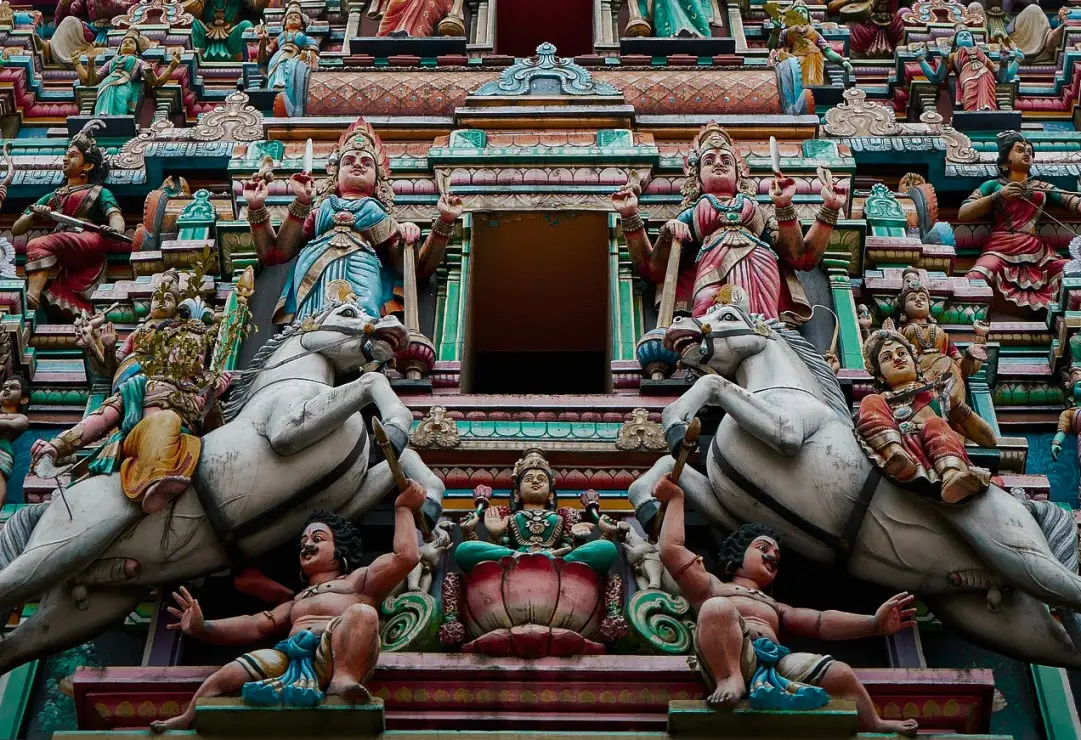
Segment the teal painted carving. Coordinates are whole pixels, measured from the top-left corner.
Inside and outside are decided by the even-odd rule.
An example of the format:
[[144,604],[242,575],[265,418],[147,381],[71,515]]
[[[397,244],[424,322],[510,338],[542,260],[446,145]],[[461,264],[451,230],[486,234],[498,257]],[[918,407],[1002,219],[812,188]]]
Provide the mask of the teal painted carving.
[[525,96],[530,95],[547,96],[570,95],[622,96],[619,90],[609,84],[594,81],[589,72],[569,59],[556,57],[556,48],[553,44],[546,42],[538,46],[536,59],[524,59],[506,69],[498,80],[484,84],[474,93],[479,96]]
[[640,652],[680,655],[689,654],[692,650],[695,625],[689,602],[681,596],[672,596],[659,589],[638,590],[629,600],[626,609],[627,621],[630,628],[628,637]]
[[809,158],[817,158],[840,159],[840,155],[835,141],[820,139],[809,139],[802,142],[802,152],[804,157]]
[[245,160],[259,162],[265,157],[269,156],[276,161],[281,161],[284,157],[284,141],[258,141],[249,145],[246,153]]
[[627,129],[606,129],[597,131],[596,136],[596,143],[599,148],[634,148],[633,133]]
[[389,652],[409,651],[417,652],[434,649],[443,619],[442,611],[437,608],[436,600],[428,593],[406,592],[396,596],[390,596],[381,604],[382,626],[380,633],[382,650]]
[[451,149],[484,149],[487,145],[487,135],[485,131],[477,129],[464,129],[451,132],[449,144]]
[[210,201],[210,192],[202,189],[195,192],[193,201],[185,207],[178,218],[178,225],[182,228],[195,228],[201,226],[210,226],[216,219],[216,214],[213,206]]
[[875,183],[872,188],[871,194],[867,199],[864,207],[865,217],[872,229],[876,227],[901,228],[902,232],[899,236],[903,236],[903,230],[907,220],[904,212],[894,193],[881,183]]

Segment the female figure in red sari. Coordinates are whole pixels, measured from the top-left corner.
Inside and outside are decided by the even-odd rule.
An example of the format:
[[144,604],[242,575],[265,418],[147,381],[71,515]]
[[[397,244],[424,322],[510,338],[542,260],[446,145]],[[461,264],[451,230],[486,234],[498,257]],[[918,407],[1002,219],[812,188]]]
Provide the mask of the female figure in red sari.
[[1016,74],[1020,62],[1015,59],[1008,61],[1005,70],[994,62],[976,45],[972,32],[966,26],[959,26],[956,30],[950,54],[946,60],[937,62],[934,67],[927,61],[927,49],[920,49],[917,55],[920,66],[929,81],[937,85],[944,83],[951,69],[956,77],[955,104],[965,111],[986,111],[999,110],[995,94],[996,82],[1010,82]]
[[856,420],[857,436],[871,460],[897,483],[931,486],[945,503],[957,503],[987,489],[990,481],[990,472],[972,465],[965,451],[963,439],[954,431],[943,417],[944,409],[935,385],[926,383],[918,366],[916,350],[887,320],[882,329],[871,334],[864,344],[865,366],[882,392],[868,395],[861,401]]
[[[34,238],[28,242],[26,255],[27,301],[30,308],[35,309],[40,305],[43,291],[47,300],[61,310],[73,316],[91,308],[87,299],[100,282],[104,272],[107,250],[119,244],[107,235],[88,231],[73,231],[67,226],[58,223],[52,233]],[[105,156],[94,140],[92,124],[102,125],[99,121],[91,121],[72,141],[63,159],[63,174],[68,182],[51,194],[42,197],[16,220],[12,228],[13,235],[19,236],[38,226],[55,223],[47,216],[52,211],[103,226],[106,232],[121,234],[124,229],[124,222],[118,203],[110,191],[102,187],[107,171]],[[56,268],[56,277],[45,291],[50,271]]]
[[429,37],[433,35],[439,22],[446,16],[453,6],[453,0],[390,0],[377,30],[377,36],[387,36],[393,34],[403,34],[413,37]]
[[1065,261],[1037,235],[1039,220],[1048,204],[1081,214],[1081,197],[1060,191],[1049,183],[1029,178],[1033,160],[1033,147],[1021,134],[1015,131],[1005,131],[998,136],[1000,178],[983,183],[962,205],[957,215],[960,221],[979,221],[991,214],[993,220],[992,231],[983,245],[983,252],[967,275],[968,279],[982,279],[992,287],[1010,307],[1038,311],[1045,310],[1055,299]]
[[795,271],[812,269],[821,259],[847,193],[824,183],[821,192],[824,203],[805,238],[791,202],[797,187],[793,179],[775,175],[770,192],[776,217],[768,215],[755,200],[755,184],[728,134],[713,121],[700,131],[687,158],[684,210],[661,228],[656,244],[651,244],[638,211],[638,198],[632,189],[626,188],[612,195],[614,207],[621,215],[625,237],[638,274],[651,282],[663,283],[673,239],[690,244],[683,253],[676,287],[676,310],[699,317],[709,310],[722,286],[731,283],[747,290],[751,312],[799,325],[810,318],[810,306]]

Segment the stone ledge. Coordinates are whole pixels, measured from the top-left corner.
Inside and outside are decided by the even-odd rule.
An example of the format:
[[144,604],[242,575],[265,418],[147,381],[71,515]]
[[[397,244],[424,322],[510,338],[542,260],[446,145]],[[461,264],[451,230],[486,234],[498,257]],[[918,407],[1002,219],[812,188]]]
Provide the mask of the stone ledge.
[[668,735],[682,737],[749,737],[780,740],[811,738],[846,738],[856,735],[856,712],[854,701],[832,700],[824,707],[814,710],[789,711],[785,710],[754,710],[744,700],[731,710],[710,708],[704,700],[674,700],[669,703],[668,720]]
[[251,707],[236,698],[215,698],[200,700],[196,710],[195,726],[200,737],[263,737],[274,736],[299,737],[312,734],[363,737],[379,735],[385,731],[384,704],[380,698],[367,705],[350,705],[338,697],[328,697],[320,706],[311,708],[277,707]]

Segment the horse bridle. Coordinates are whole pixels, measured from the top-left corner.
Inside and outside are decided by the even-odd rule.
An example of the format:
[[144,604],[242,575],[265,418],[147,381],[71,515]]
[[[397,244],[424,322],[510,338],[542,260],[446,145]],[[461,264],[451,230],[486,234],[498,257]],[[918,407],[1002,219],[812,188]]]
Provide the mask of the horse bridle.
[[698,351],[701,358],[701,363],[688,368],[692,373],[696,370],[704,374],[713,374],[717,372],[707,365],[712,359],[715,353],[714,339],[723,338],[754,335],[759,336],[769,336],[749,326],[725,328],[714,332],[712,325],[695,317],[689,317],[702,334],[702,339]]

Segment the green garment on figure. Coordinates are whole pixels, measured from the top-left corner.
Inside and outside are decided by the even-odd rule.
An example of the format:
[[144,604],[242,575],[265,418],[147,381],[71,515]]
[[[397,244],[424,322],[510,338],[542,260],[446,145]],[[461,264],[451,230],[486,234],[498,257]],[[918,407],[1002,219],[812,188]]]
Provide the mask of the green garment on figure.
[[[530,552],[529,548],[522,548],[517,551],[505,546],[479,541],[467,541],[459,544],[454,554],[455,562],[464,572],[468,572],[479,563],[485,561],[497,561],[504,557]],[[589,542],[579,546],[563,557],[563,561],[584,563],[600,575],[606,575],[617,556],[617,548],[611,541],[602,539]],[[551,552],[542,550],[537,553],[552,557]]]
[[116,56],[105,65],[100,72],[106,74],[97,85],[97,96],[93,114],[113,116],[134,114],[140,85],[143,81],[143,61],[134,54]]
[[[710,0],[653,0],[653,15],[652,20],[654,36],[658,38],[684,36],[711,37],[709,22],[713,10],[707,5]],[[638,0],[643,17],[648,17],[647,0]]]
[[[254,26],[249,20],[237,21],[243,4],[238,0],[209,0],[204,7],[201,19],[193,23],[191,35],[193,46],[202,50],[204,61],[244,61],[245,44],[243,38],[244,33]],[[225,29],[229,29],[226,36]]]

